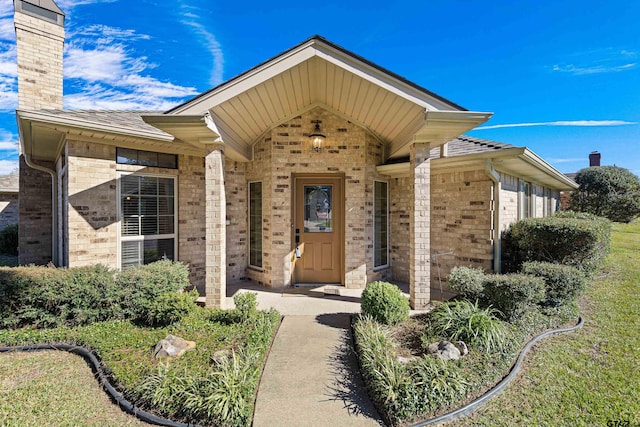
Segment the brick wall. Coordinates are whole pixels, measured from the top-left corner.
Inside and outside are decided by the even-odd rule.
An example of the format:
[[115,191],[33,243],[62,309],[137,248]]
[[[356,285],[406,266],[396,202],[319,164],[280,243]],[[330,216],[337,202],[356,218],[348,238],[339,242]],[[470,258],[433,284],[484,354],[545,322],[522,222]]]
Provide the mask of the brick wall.
[[[20,190],[19,201],[20,218],[19,231],[19,261],[20,265],[31,264],[42,265],[52,261],[52,180],[50,174],[33,169],[27,166],[21,154],[19,166],[20,170],[19,185]],[[53,168],[53,164],[48,164],[49,168]]]
[[[410,180],[407,176],[400,178],[394,178],[390,180],[390,208],[391,254],[391,271],[393,280],[405,283],[409,282],[410,233],[410,212],[412,201],[410,189]],[[437,213],[432,212],[432,217]]]
[[67,145],[67,167],[68,181],[67,185],[68,203],[68,259],[69,267],[83,266],[100,263],[111,268],[117,268],[117,211],[115,147],[111,146],[73,140],[68,140]]
[[246,278],[247,256],[248,218],[247,216],[248,200],[248,189],[246,177],[246,164],[232,161],[227,159],[225,163],[225,176],[226,202],[227,208],[226,212],[227,254],[227,282],[232,283]]
[[[432,264],[431,275],[433,287],[439,287],[441,278],[443,287],[446,288],[446,279],[452,267],[456,265],[478,267],[491,272],[492,250],[492,183],[483,168],[469,171],[433,173],[432,178],[431,201],[431,242]],[[443,253],[435,261],[432,256]]]
[[205,213],[204,192],[204,159],[199,157],[180,155],[178,159],[179,170],[178,181],[178,259],[188,264],[190,269],[190,281],[203,296],[204,294],[206,266],[205,262],[204,217]]
[[0,193],[0,230],[10,225],[18,224],[19,220],[19,198],[17,193]]

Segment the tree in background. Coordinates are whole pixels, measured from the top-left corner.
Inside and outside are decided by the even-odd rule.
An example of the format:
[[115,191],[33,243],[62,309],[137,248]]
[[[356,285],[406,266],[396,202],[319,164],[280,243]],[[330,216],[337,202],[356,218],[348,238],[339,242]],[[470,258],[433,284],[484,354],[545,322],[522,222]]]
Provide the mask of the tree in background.
[[640,215],[640,178],[624,168],[613,166],[597,166],[583,169],[578,172],[575,180],[579,185],[579,189],[573,193],[569,208],[574,211],[591,213],[618,222],[630,222],[636,217]]

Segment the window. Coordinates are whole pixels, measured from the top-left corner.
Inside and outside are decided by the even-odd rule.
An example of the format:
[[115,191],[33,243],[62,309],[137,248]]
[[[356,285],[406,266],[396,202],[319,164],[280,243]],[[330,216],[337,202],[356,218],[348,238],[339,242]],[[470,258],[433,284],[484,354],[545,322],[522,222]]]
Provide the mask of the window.
[[130,149],[117,147],[116,152],[116,160],[118,164],[138,165],[143,166],[176,169],[178,168],[177,161],[177,155]]
[[553,206],[553,201],[551,195],[551,190],[548,188],[544,188],[543,209],[543,216],[551,216],[553,213],[552,204]]
[[165,258],[175,260],[176,235],[175,196],[175,178],[157,177],[153,175],[121,175],[119,182],[120,206],[120,217],[121,265],[123,269],[132,266],[150,263]]
[[374,267],[383,267],[388,265],[389,246],[388,237],[389,218],[388,205],[388,183],[381,181],[374,181]]
[[521,180],[520,179],[519,198],[519,219],[523,219],[528,218],[532,216],[532,210],[531,183]]
[[304,186],[304,229],[305,233],[310,232],[318,232],[329,233],[333,232],[332,215],[332,186]]
[[249,265],[260,268],[263,266],[262,259],[262,220],[262,182],[251,182],[249,185]]

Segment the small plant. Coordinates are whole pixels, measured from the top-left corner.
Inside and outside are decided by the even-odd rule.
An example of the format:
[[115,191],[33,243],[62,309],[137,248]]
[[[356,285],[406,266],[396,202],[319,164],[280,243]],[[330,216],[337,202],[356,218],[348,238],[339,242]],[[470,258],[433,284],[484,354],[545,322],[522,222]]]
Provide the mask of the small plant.
[[411,377],[416,387],[418,401],[426,405],[420,409],[420,412],[432,411],[439,407],[445,407],[455,402],[464,395],[469,385],[457,365],[452,363],[448,363],[441,359],[428,356],[423,356],[415,363],[410,367]]
[[383,324],[395,324],[408,319],[410,309],[408,299],[405,297],[397,286],[387,282],[373,282],[368,284],[362,294],[361,301],[361,308],[362,312],[371,316],[377,321]]
[[482,269],[462,266],[455,266],[451,271],[448,278],[449,287],[462,295],[466,298],[472,300],[481,299],[484,286],[485,274]]
[[423,337],[423,347],[431,343],[432,334],[446,338],[452,341],[462,340],[474,347],[482,348],[490,352],[501,351],[509,338],[508,327],[495,316],[501,314],[493,308],[479,308],[477,301],[474,303],[464,300],[443,303],[429,314],[431,326]]
[[579,270],[574,267],[544,262],[532,262],[523,263],[522,273],[542,278],[545,282],[546,294],[546,298],[545,305],[557,306],[565,304],[578,296],[586,287],[587,280],[584,274]]
[[146,314],[146,320],[149,325],[154,326],[165,326],[174,323],[191,314],[197,307],[195,303],[199,295],[196,289],[188,292],[180,293],[175,292],[162,294],[149,304]]
[[484,291],[486,302],[500,311],[505,320],[512,321],[522,315],[527,309],[536,305],[545,299],[545,283],[541,278],[522,274],[506,274],[504,275],[488,275],[486,279]]
[[245,322],[249,320],[254,318],[257,312],[257,293],[253,292],[247,292],[245,293],[237,293],[233,298],[236,309],[241,321]]

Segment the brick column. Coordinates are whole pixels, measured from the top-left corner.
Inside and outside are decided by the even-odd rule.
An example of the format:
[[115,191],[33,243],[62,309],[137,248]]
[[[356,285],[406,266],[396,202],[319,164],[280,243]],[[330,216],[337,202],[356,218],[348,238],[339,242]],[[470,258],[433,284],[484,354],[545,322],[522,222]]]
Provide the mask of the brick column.
[[410,304],[413,309],[421,309],[426,307],[430,301],[430,148],[429,144],[416,143],[411,146],[410,155],[410,182],[412,189],[412,209],[410,209]]
[[226,201],[224,181],[224,147],[220,144],[211,144],[207,146],[208,153],[205,158],[205,233],[206,247],[205,252],[206,256],[205,261],[205,294],[207,307],[223,308],[226,295]]

